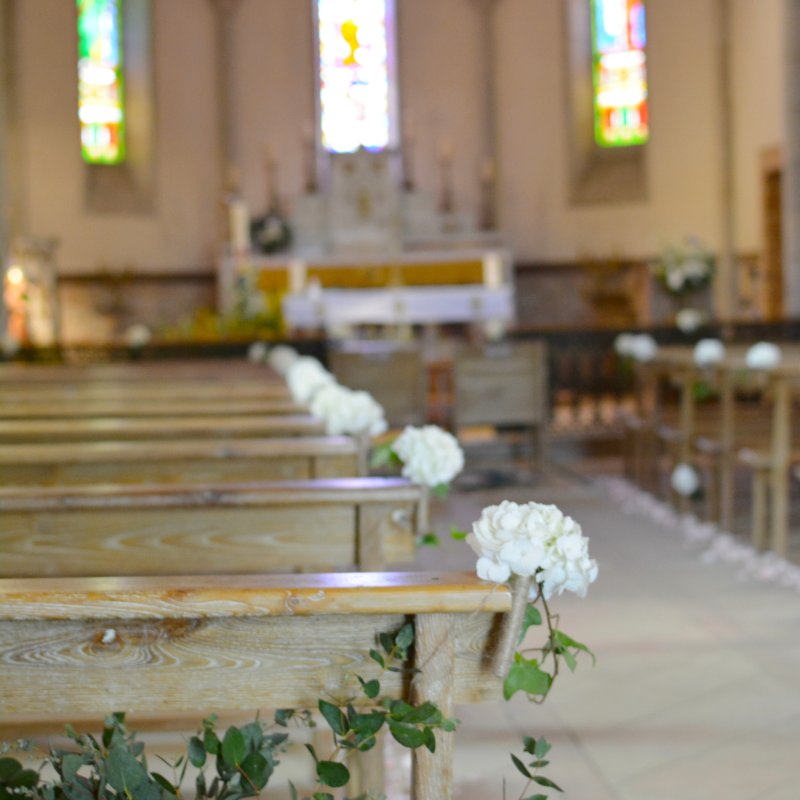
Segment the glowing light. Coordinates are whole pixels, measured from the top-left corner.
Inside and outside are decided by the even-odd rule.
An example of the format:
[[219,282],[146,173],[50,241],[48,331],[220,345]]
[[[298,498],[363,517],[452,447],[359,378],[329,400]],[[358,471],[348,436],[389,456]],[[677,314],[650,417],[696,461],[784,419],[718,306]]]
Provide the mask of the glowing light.
[[646,68],[645,0],[591,0],[595,134],[595,140],[601,147],[614,147],[646,144],[649,137],[648,118],[648,90]]
[[79,59],[78,67],[79,89],[79,117],[81,124],[81,138],[82,154],[85,161],[96,164],[116,164],[125,160],[125,124],[121,25],[123,0],[76,0],[78,13]]
[[6,273],[6,279],[9,284],[13,286],[19,286],[24,282],[25,278],[24,272],[21,267],[16,265],[9,267]]

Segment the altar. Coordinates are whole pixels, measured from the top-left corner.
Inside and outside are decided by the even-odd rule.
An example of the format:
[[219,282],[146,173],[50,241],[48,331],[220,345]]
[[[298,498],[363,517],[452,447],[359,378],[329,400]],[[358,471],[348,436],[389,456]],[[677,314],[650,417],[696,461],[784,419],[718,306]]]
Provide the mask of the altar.
[[218,263],[218,302],[221,313],[242,312],[256,314],[266,306],[279,301],[287,330],[322,329],[332,336],[361,325],[431,325],[451,323],[489,324],[495,329],[507,327],[515,319],[511,253],[497,231],[481,229],[469,213],[455,211],[448,188],[439,204],[401,179],[397,168],[399,154],[391,151],[372,152],[360,150],[353,153],[329,154],[327,188],[305,193],[295,201],[289,221],[293,244],[287,252],[265,255],[254,252],[255,241],[241,232],[241,221],[231,220],[232,230],[237,223],[240,229]]

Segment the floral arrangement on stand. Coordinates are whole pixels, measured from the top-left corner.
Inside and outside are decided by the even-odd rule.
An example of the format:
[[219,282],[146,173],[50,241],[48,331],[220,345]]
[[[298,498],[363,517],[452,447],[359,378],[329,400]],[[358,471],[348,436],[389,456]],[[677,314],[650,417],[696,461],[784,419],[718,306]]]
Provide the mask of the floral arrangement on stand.
[[696,236],[687,236],[680,245],[667,247],[651,268],[656,279],[665,291],[671,296],[678,307],[675,313],[675,324],[684,332],[688,334],[695,331],[707,321],[708,316],[705,310],[693,307],[688,298],[692,295],[696,295],[710,285],[715,271],[715,260],[713,255]]

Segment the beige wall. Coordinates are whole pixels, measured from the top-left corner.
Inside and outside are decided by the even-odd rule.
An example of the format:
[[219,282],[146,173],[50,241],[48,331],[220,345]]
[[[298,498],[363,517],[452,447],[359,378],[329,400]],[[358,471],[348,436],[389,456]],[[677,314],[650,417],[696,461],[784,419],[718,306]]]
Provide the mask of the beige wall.
[[[718,246],[720,233],[718,84],[715,42],[714,0],[648,0],[652,138],[647,150],[648,200],[640,203],[574,206],[568,201],[565,58],[561,0],[504,0],[498,3],[497,30],[501,217],[521,260],[557,260],[588,256],[646,256],[692,232]],[[155,0],[155,60],[157,88],[157,168],[155,213],[148,215],[87,214],[75,108],[75,43],[73,3],[63,0],[17,1],[17,37],[28,233],[61,238],[60,265],[64,272],[130,267],[142,270],[194,270],[212,266],[217,205],[216,127],[214,109],[213,19],[208,0]],[[256,211],[266,203],[262,163],[265,141],[280,155],[280,190],[290,206],[301,184],[300,131],[313,112],[313,78],[309,4],[302,0],[243,0],[235,24],[234,151],[242,169],[245,197]],[[442,136],[455,138],[456,203],[474,212],[477,202],[477,168],[482,152],[479,44],[482,33],[475,5],[467,0],[399,0],[401,106],[414,114],[419,140],[415,169],[422,189],[437,192],[436,149]],[[733,0],[737,248],[756,248],[760,229],[757,167],[760,150],[780,138],[779,0]]]
[[734,0],[732,7],[732,71],[734,115],[735,123],[733,138],[736,169],[735,178],[736,248],[741,251],[758,251],[762,245],[761,188],[760,156],[765,150],[779,145],[783,139],[784,121],[784,59],[782,51],[783,35],[783,0]]

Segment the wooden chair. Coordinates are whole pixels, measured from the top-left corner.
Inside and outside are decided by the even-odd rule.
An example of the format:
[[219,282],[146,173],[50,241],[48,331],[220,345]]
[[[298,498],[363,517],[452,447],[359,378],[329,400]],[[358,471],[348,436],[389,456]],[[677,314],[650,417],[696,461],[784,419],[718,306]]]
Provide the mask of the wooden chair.
[[383,341],[358,341],[338,345],[332,349],[329,355],[330,367],[338,382],[352,389],[368,391],[383,406],[387,422],[392,426],[419,425],[426,421],[426,372],[419,346],[399,342]]
[[480,349],[469,349],[458,354],[454,364],[454,424],[456,428],[487,425],[497,427],[522,426],[529,430],[534,463],[541,469],[545,459],[546,431],[549,414],[548,379],[546,345],[542,342],[513,345],[493,345]]
[[[374,670],[368,653],[380,633],[396,631],[410,619],[415,627],[414,666],[422,671],[409,682],[391,671],[382,677],[382,692],[389,696],[435,703],[448,716],[457,704],[500,698],[500,680],[491,672],[501,614],[511,609],[508,588],[485,585],[472,575],[359,573],[334,575],[153,578],[0,579],[0,691],[4,728],[13,738],[15,719],[23,724],[33,713],[64,718],[104,715],[120,709],[161,713],[196,711],[198,720],[207,712],[287,707],[315,707],[319,697],[349,696],[353,691],[345,676],[357,672],[368,680]],[[435,754],[421,748],[414,751],[413,783],[415,800],[446,800],[453,795],[453,734],[438,735]],[[380,791],[381,786],[366,786],[362,790]]]
[[112,486],[0,489],[0,553],[0,576],[198,575],[347,569],[384,570],[387,564],[413,560],[416,536],[427,526],[427,495],[423,488],[399,478],[357,478],[309,481],[181,486]]
[[11,485],[69,486],[102,483],[125,484],[153,483],[170,484],[312,479],[362,476],[366,474],[365,444],[354,437],[310,437],[217,440],[201,439],[106,442],[0,445],[0,487]]

